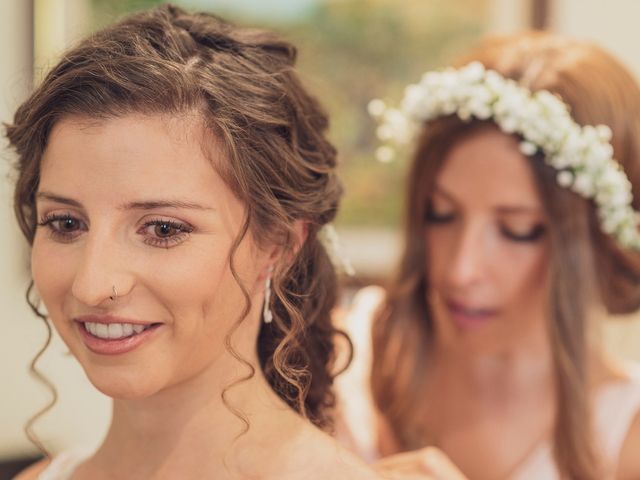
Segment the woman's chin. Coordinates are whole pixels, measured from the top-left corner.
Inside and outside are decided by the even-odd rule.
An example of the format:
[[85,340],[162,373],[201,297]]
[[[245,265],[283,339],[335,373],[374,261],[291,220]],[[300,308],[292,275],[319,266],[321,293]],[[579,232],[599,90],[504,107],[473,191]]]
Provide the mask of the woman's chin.
[[88,378],[95,388],[105,395],[114,399],[125,400],[133,400],[147,398],[158,392],[161,389],[148,380],[137,376],[124,374],[120,375],[114,372],[89,372],[85,369]]

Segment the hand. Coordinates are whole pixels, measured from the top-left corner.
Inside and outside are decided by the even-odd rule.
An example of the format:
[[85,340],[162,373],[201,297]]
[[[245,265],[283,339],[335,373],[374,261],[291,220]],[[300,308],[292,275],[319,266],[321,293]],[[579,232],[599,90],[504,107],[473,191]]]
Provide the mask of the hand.
[[372,465],[377,472],[385,479],[394,480],[467,480],[463,473],[459,470],[443,452],[437,448],[433,447],[428,447],[421,449],[388,456],[381,459]]

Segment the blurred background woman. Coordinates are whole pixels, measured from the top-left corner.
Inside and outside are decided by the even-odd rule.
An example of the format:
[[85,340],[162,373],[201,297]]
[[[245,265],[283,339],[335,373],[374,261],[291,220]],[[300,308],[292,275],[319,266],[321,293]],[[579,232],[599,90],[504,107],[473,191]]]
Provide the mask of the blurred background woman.
[[[430,444],[442,448],[470,479],[639,478],[640,469],[637,452],[640,447],[640,377],[636,367],[615,363],[602,352],[594,319],[604,313],[630,313],[640,308],[640,260],[637,218],[640,201],[640,90],[632,76],[618,61],[593,44],[534,32],[490,39],[457,63],[464,68],[426,76],[407,91],[401,110],[390,109],[378,101],[371,104],[372,113],[382,119],[379,135],[385,139],[405,137],[411,128],[417,128],[417,141],[408,179],[404,250],[397,274],[384,291],[373,287],[360,292],[344,324],[373,325],[373,354],[356,339],[356,354],[370,355],[371,395],[359,399],[360,404],[374,403],[376,445],[359,445],[369,456],[410,450]],[[350,426],[352,441],[368,437]],[[344,397],[346,407],[357,400]],[[378,153],[389,157],[387,146]],[[607,126],[583,129],[578,126]]]

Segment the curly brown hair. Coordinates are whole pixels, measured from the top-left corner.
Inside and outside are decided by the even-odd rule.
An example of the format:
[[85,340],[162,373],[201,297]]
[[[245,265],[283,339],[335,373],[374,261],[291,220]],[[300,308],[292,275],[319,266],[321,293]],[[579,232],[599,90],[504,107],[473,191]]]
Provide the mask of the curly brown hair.
[[[15,211],[20,227],[31,244],[37,225],[35,195],[39,182],[40,162],[54,124],[71,114],[97,119],[108,119],[132,113],[155,114],[198,112],[209,134],[222,142],[228,160],[214,166],[246,207],[245,223],[229,254],[231,268],[245,295],[245,312],[226,336],[226,347],[249,368],[248,378],[254,374],[253,368],[232,350],[230,339],[251,308],[250,296],[233,269],[234,252],[249,230],[260,241],[274,243],[291,253],[273,272],[272,323],[261,326],[257,345],[261,367],[273,390],[298,412],[323,428],[330,426],[328,408],[334,403],[331,387],[335,374],[335,337],[338,333],[329,318],[337,296],[337,273],[316,233],[335,218],[343,188],[336,175],[336,151],[325,136],[329,120],[320,105],[303,87],[295,71],[296,48],[273,33],[235,26],[213,15],[202,13],[190,14],[175,6],[167,5],[133,15],[90,36],[68,51],[16,113],[13,123],[6,126],[7,137],[18,155]],[[305,222],[308,234],[302,246],[296,244],[295,221]]]

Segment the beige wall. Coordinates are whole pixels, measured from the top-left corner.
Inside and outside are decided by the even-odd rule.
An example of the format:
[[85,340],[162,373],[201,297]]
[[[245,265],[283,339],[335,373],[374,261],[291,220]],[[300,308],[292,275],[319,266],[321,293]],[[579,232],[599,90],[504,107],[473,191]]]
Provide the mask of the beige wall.
[[640,2],[636,0],[554,0],[550,14],[550,18],[553,29],[570,35],[595,41],[617,56],[636,73],[640,77],[640,50],[638,46],[640,35],[638,28],[638,20],[640,16]]

